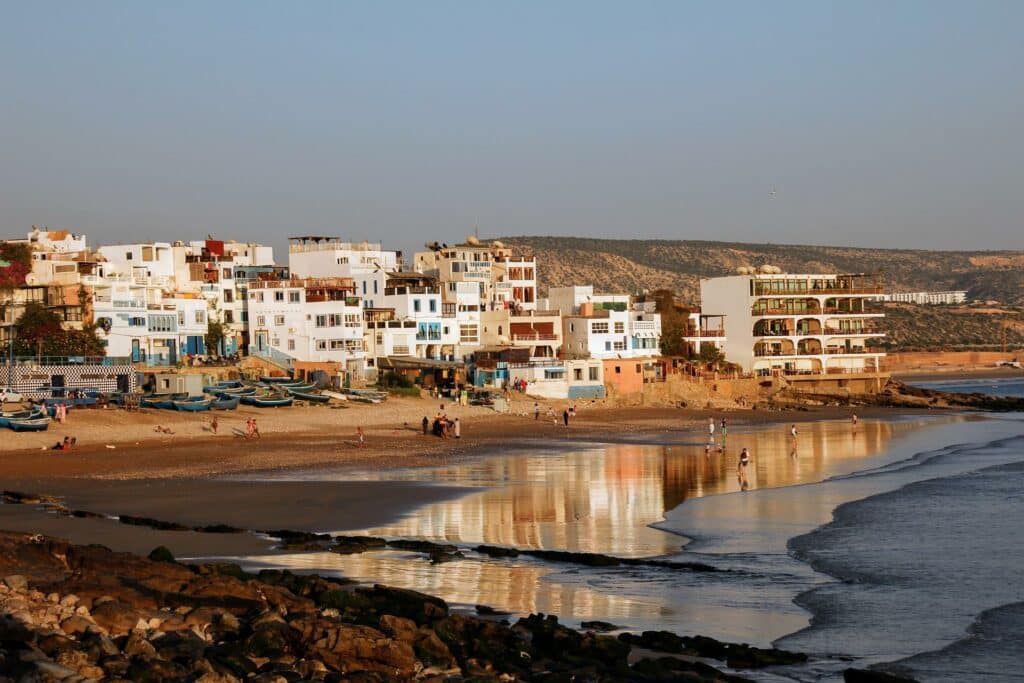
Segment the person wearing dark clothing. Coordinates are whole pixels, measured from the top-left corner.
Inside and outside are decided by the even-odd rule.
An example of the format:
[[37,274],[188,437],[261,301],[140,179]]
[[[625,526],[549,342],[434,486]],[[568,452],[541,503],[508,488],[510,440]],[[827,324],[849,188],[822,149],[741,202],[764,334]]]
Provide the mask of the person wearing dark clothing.
[[422,420],[422,431],[423,435],[427,435],[430,426],[430,422],[427,416],[424,416]]
[[568,408],[566,408],[563,412],[563,418],[564,426],[567,427],[569,426],[569,421],[570,417]]

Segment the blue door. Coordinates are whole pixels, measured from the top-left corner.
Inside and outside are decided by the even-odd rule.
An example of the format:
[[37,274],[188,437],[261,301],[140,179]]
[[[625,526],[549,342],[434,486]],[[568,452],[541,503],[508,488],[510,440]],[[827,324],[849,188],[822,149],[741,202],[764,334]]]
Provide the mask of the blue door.
[[140,341],[137,339],[133,339],[131,343],[131,358],[132,362],[139,362],[142,360],[142,356],[140,346]]

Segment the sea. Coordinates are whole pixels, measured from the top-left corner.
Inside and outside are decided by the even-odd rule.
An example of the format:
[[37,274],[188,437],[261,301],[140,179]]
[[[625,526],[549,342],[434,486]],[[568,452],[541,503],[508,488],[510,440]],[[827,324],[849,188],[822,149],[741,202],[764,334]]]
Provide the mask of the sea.
[[[787,427],[730,428],[723,452],[705,450],[706,434],[685,428],[629,443],[510,450],[462,462],[395,473],[339,473],[337,478],[397,479],[466,486],[466,495],[426,506],[389,525],[372,529],[345,529],[342,521],[332,531],[442,541],[459,546],[465,557],[437,565],[415,554],[388,551],[350,555],[320,553],[234,558],[249,567],[280,567],[402,586],[441,596],[459,610],[483,604],[518,615],[545,611],[574,626],[588,620],[609,621],[622,630],[661,629],[810,653],[808,664],[742,674],[764,681],[840,681],[846,667],[876,668],[926,681],[1024,681],[1024,542],[1024,414],[974,415],[939,413],[882,420],[830,420],[798,424],[799,440],[794,444]],[[587,567],[538,561],[525,556],[495,560],[472,551],[477,543],[701,562],[717,569],[713,572],[671,570],[659,567]],[[965,385],[965,390],[1007,395],[1022,391],[1020,381],[999,379]],[[749,490],[740,490],[735,454],[744,446],[753,454]],[[321,471],[287,476],[330,478]]]

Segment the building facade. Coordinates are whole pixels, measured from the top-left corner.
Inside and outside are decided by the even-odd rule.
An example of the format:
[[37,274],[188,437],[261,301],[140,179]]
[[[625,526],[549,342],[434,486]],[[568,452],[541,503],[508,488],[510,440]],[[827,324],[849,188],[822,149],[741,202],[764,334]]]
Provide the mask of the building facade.
[[823,375],[879,372],[885,354],[870,346],[868,342],[885,336],[878,324],[885,315],[872,299],[882,293],[882,286],[876,278],[864,275],[828,274],[745,274],[701,280],[701,306],[724,313],[725,342],[724,349],[727,360],[756,375],[819,376]]

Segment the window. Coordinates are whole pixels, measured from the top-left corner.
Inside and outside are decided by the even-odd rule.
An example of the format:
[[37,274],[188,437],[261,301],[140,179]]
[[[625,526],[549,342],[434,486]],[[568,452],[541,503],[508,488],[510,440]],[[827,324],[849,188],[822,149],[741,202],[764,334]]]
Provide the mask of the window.
[[589,379],[592,381],[599,381],[599,368],[594,366],[589,368]]
[[178,311],[177,315],[178,319],[178,325],[182,327],[185,323],[185,312],[183,311]]
[[195,320],[196,324],[204,324],[206,321],[206,312],[198,309],[195,313]]
[[241,322],[244,323],[248,323],[249,319],[247,311],[242,311],[241,314]]
[[635,370],[637,374],[640,374],[642,372],[642,368],[641,364],[637,363],[635,366]]
[[622,351],[626,349],[626,345],[625,341],[615,341],[613,345],[613,350]]
[[383,345],[384,341],[383,342],[384,337],[382,332],[377,332],[375,337],[375,341],[377,345]]
[[317,340],[316,342],[316,346],[317,350],[321,350],[322,351],[327,349],[327,344],[326,340]]
[[145,318],[139,317],[131,317],[128,322],[129,322],[129,326],[136,327],[143,327],[147,324]]
[[148,330],[156,332],[171,332],[176,330],[175,322],[176,320],[175,316],[171,315],[150,315],[148,319]]
[[223,291],[224,303],[232,303],[234,300],[234,293],[231,289],[227,289]]
[[460,343],[478,343],[479,338],[478,333],[478,326],[469,324],[471,325],[460,325]]
[[418,299],[414,299],[413,302],[413,308],[414,312],[420,312],[421,310],[421,301]]
[[345,327],[350,327],[357,328],[362,326],[362,316],[359,314],[344,314],[344,323]]
[[260,315],[258,316],[257,317],[257,326],[259,327],[263,327],[266,325],[266,321],[265,316],[261,315]]
[[133,252],[126,252],[125,255],[125,260],[127,261],[131,261],[133,256],[132,253]]
[[327,316],[323,314],[319,314],[316,316],[316,320],[315,324],[317,328],[327,327]]
[[429,311],[433,313],[437,312],[437,300],[433,299],[429,299]]
[[574,374],[574,381],[582,381],[583,376],[582,369],[580,368],[575,368],[573,372]]
[[614,323],[614,332],[617,334],[624,334],[624,322],[619,321]]
[[610,351],[611,349],[611,343],[610,341],[606,341],[605,344],[605,349],[606,351]]
[[223,268],[222,271],[222,279],[232,279],[232,270],[229,268]]
[[609,331],[609,327],[608,322],[591,322],[591,332],[594,334],[607,334]]
[[301,296],[299,291],[290,291],[289,294],[289,303],[300,303]]
[[574,331],[574,324],[572,323],[569,324],[569,329],[570,333],[573,333]]
[[329,327],[343,326],[343,314],[329,314]]
[[277,326],[283,326],[285,323],[285,316],[283,315],[275,315],[274,320],[274,324]]
[[274,300],[277,302],[283,302],[285,299],[284,292],[280,291],[278,291],[274,293]]
[[228,310],[223,312],[224,319],[224,323],[228,324],[232,324],[234,321],[233,311]]
[[615,374],[621,374],[621,366],[615,366]]
[[275,347],[279,347],[280,345],[280,339],[276,337],[271,340],[271,345]]
[[295,343],[294,339],[288,339],[287,344],[287,349],[293,351],[295,348]]
[[367,294],[367,283],[364,279],[362,282],[362,294],[365,295]]
[[345,347],[344,340],[330,340],[330,346],[331,350],[343,350]]

